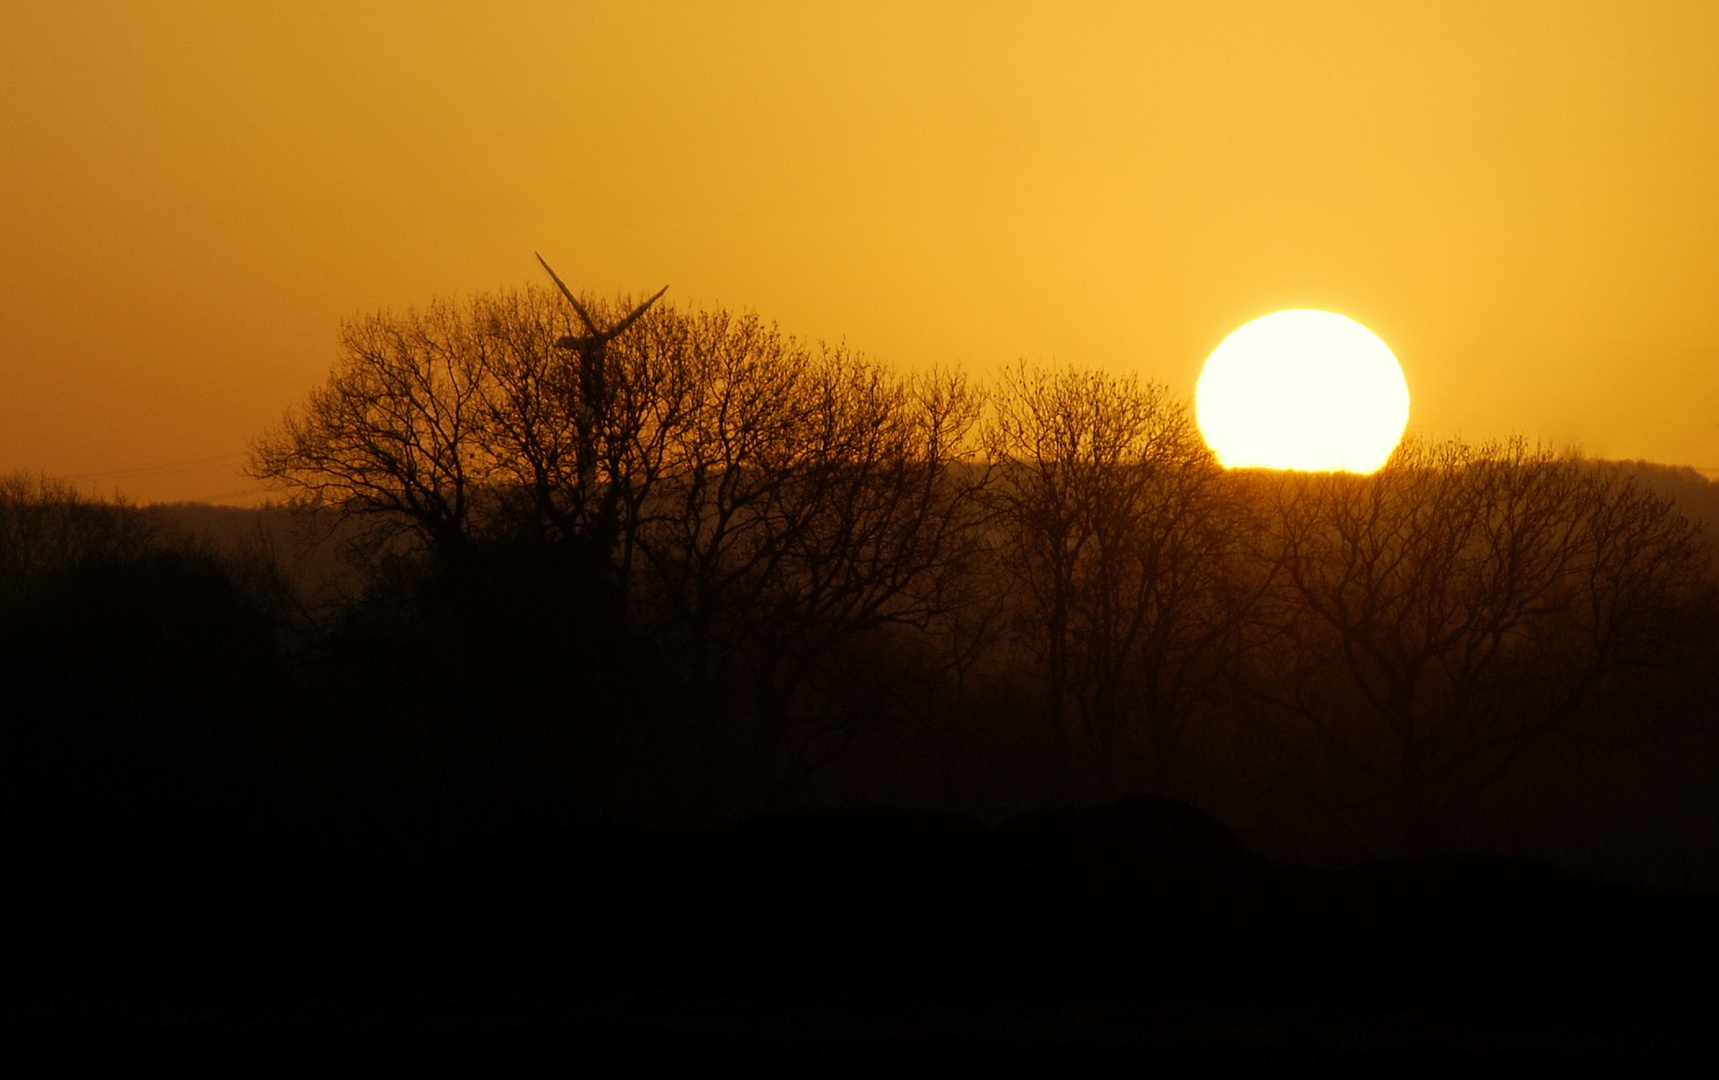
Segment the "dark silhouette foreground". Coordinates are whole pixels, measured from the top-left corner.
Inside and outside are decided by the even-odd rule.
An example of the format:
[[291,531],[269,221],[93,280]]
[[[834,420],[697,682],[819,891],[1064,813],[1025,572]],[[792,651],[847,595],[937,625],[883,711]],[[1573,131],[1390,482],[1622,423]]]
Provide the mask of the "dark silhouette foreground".
[[[836,1001],[840,1016],[882,1015],[888,1023],[964,1001],[987,1016],[1035,1000],[1070,1024],[1063,1001],[1197,1001],[1406,1010],[1450,1023],[1616,1025],[1670,1033],[1699,1031],[1714,1002],[1712,934],[1719,898],[1582,884],[1532,860],[1457,858],[1382,861],[1333,872],[1270,864],[1242,847],[1220,823],[1178,802],[1134,797],[1106,807],[1029,813],[991,828],[951,814],[897,810],[826,810],[774,815],[692,834],[615,825],[519,831],[490,838],[416,869],[267,864],[214,851],[11,851],[7,858],[15,906],[5,966],[14,978],[9,1033],[18,1039],[97,1027],[106,1037],[163,1039],[209,1020],[184,999],[230,1002],[249,993],[327,1002],[327,995],[380,995],[421,1034],[367,1028],[355,1012],[306,1034],[303,1009],[271,1038],[406,1041],[416,1048],[471,1037],[516,1051],[561,1029],[519,1001],[584,1000],[607,993],[635,1003],[647,1029],[678,1000]],[[163,996],[192,1019],[162,1028],[160,1001],[116,1019],[60,989],[55,1008],[40,1005],[41,987],[94,986],[119,974],[176,988]],[[537,1022],[477,1035],[450,1014],[447,999],[477,993]],[[590,1046],[625,1058],[632,1044],[606,1027]],[[650,1052],[700,1056],[713,1047],[692,1041],[650,1044]],[[244,1025],[209,1037],[252,1039]],[[1698,1054],[1698,1033],[1676,1044]]]

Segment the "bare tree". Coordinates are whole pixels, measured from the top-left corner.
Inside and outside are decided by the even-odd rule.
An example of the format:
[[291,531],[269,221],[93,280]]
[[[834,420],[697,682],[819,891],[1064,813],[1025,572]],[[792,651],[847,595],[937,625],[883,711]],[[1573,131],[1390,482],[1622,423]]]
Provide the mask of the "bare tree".
[[1293,474],[1280,487],[1273,524],[1287,597],[1281,613],[1288,656],[1279,664],[1278,699],[1330,752],[1390,790],[1405,843],[1416,851],[1433,846],[1440,808],[1495,783],[1528,748],[1570,727],[1612,674],[1651,647],[1666,612],[1700,576],[1699,530],[1671,507],[1615,471],[1516,442],[1479,446],[1407,442],[1376,475]]
[[14,474],[0,477],[0,602],[16,597],[44,576],[93,557],[124,556],[138,553],[154,538],[155,530],[134,508],[124,504],[105,503],[83,497],[67,483],[38,476]]
[[551,556],[606,585],[594,602],[615,630],[672,628],[684,649],[704,725],[705,759],[714,771],[714,724],[749,728],[749,759],[780,779],[807,762],[812,731],[842,726],[812,689],[840,643],[886,625],[927,627],[952,606],[973,545],[973,493],[982,475],[964,461],[978,402],[963,380],[946,374],[906,380],[841,348],[810,349],[752,317],[718,311],[682,313],[655,301],[611,305],[578,297],[557,280],[564,306],[550,292],[529,290],[349,325],[341,365],[327,385],[258,445],[252,467],[310,502],[377,524],[372,537],[408,536],[444,559],[477,551]]
[[790,775],[806,770],[816,745],[850,732],[853,718],[836,707],[836,695],[813,693],[823,661],[855,637],[889,625],[923,631],[938,627],[967,598],[980,541],[977,526],[984,474],[969,465],[967,435],[977,415],[977,401],[961,377],[943,372],[906,380],[838,354],[827,357],[813,387],[819,402],[813,446],[804,470],[772,509],[769,544],[783,552],[759,597],[762,602],[745,613],[746,636],[756,643],[753,664],[764,751],[783,755]]
[[651,501],[641,535],[662,596],[685,635],[702,712],[701,750],[710,784],[717,766],[716,715],[742,680],[753,732],[750,759],[778,781],[804,768],[812,731],[830,722],[829,701],[808,696],[824,660],[844,641],[886,624],[925,626],[951,602],[953,584],[974,541],[970,527],[976,479],[964,466],[965,440],[977,410],[972,393],[958,376],[902,379],[842,349],[811,350],[751,316],[704,312],[691,327],[692,387],[658,500]]
[[[463,306],[437,301],[422,312],[372,316],[344,326],[341,359],[334,375],[253,449],[252,471],[307,503],[371,523],[373,540],[405,534],[445,559],[467,549],[475,539],[498,538],[555,546],[582,545],[604,563],[622,546],[624,520],[635,519],[663,455],[664,431],[674,423],[674,379],[676,318],[669,312],[653,326],[637,327],[662,292],[598,329],[610,305],[577,298],[556,278],[569,309],[538,289],[475,298]],[[610,575],[618,586],[628,577],[625,555]],[[573,314],[588,332],[573,333]]]
[[462,550],[471,539],[474,492],[490,480],[492,463],[484,448],[483,427],[488,419],[483,403],[482,322],[452,304],[438,301],[422,312],[410,311],[403,316],[375,315],[346,323],[341,332],[341,358],[329,381],[252,448],[251,474],[279,485],[307,505],[327,507],[370,524],[375,536],[389,538],[405,534],[430,550],[447,556]]
[[1233,619],[1220,610],[1224,562],[1234,545],[1232,507],[1221,471],[1181,405],[1162,386],[1075,369],[1057,373],[1022,365],[1005,372],[986,431],[986,451],[999,468],[994,500],[1008,535],[1006,564],[1019,586],[1018,624],[1045,680],[1047,710],[1066,778],[1072,774],[1072,746],[1080,744],[1098,769],[1103,786],[1114,788],[1127,747],[1144,745],[1162,759],[1180,746],[1212,652]]

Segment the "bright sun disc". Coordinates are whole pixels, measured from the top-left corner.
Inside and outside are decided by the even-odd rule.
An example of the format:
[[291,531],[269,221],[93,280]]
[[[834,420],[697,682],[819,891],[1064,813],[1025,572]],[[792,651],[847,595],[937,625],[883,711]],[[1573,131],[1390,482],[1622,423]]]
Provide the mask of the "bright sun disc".
[[1383,465],[1401,439],[1408,418],[1409,396],[1401,366],[1386,344],[1364,326],[1344,316],[1319,310],[1291,309],[1258,318],[1234,331],[1207,358],[1195,391],[1197,425],[1221,463],[1226,466],[1370,473]]

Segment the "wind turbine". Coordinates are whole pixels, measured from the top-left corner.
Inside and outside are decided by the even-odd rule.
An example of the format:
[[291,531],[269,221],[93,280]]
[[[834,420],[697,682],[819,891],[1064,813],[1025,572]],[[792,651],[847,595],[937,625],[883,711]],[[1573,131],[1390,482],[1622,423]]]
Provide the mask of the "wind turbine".
[[609,343],[633,325],[668,290],[665,286],[609,329],[600,329],[581,303],[539,253],[533,253],[578,315],[589,333],[582,335],[567,335],[557,341],[555,346],[577,354],[579,369],[579,400],[576,415],[579,481],[582,496],[590,495],[596,460],[595,434],[599,421],[607,416],[606,350]]

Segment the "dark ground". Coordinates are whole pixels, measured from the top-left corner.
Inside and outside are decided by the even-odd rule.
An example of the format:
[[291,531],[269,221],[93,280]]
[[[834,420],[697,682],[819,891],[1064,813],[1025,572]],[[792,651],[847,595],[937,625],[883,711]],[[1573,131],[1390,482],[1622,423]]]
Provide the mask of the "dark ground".
[[1719,1056],[1711,1026],[1719,897],[1587,885],[1527,859],[1386,860],[1333,872],[1270,864],[1242,848],[1218,822],[1176,802],[1139,798],[1102,808],[1031,813],[992,828],[952,815],[891,810],[787,813],[693,834],[604,825],[504,834],[422,867],[307,866],[213,851],[14,851],[9,890],[15,902],[0,998],[0,1030],[12,1052],[244,1068],[333,1063],[475,1071],[494,1067],[762,1076],[1318,1075],[1463,1076],[1566,1070],[1579,1063],[1708,1075]]
[[838,991],[727,993],[670,988],[591,988],[556,991],[486,990],[440,983],[320,991],[132,974],[11,985],[6,993],[7,1043],[15,1054],[37,1049],[66,1064],[115,1059],[260,1070],[326,1064],[479,1072],[496,1068],[632,1075],[684,1071],[693,1075],[941,1077],[1086,1076],[1296,1076],[1443,1077],[1564,1073],[1581,1066],[1651,1071],[1650,1075],[1712,1075],[1713,1047],[1697,1033],[1627,1023],[1478,1021],[1418,1010],[1371,1009],[1309,1001],[1250,1001],[1236,998],[1016,995],[957,999],[877,988]]

